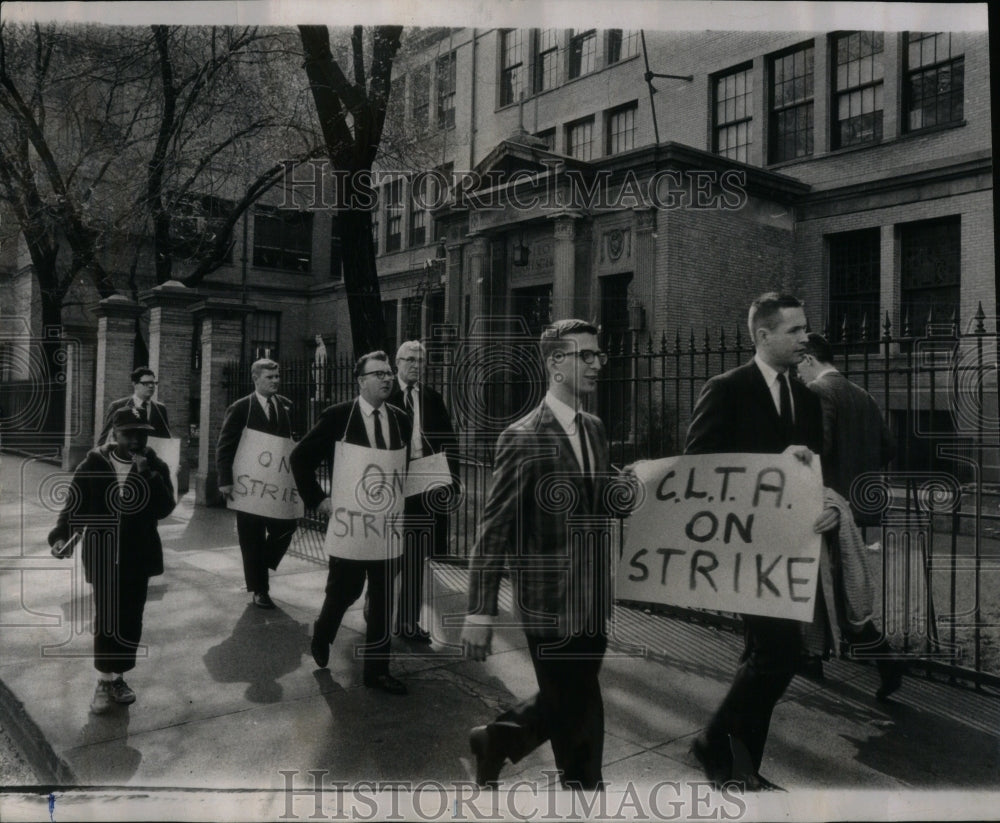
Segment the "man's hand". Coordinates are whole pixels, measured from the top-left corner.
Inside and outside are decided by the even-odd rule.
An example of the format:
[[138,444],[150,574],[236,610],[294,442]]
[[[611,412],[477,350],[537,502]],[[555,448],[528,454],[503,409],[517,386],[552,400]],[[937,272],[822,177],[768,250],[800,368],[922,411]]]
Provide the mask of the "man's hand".
[[51,552],[52,556],[61,559],[67,558],[72,556],[72,546],[67,551],[66,541],[60,539],[55,541],[51,548]]
[[483,662],[491,652],[492,626],[488,624],[471,623],[467,618],[462,631],[461,640],[466,656],[470,659]]
[[231,500],[233,499],[232,495],[233,485],[231,484],[229,485],[219,486],[218,488],[220,493],[227,499]]
[[806,445],[790,445],[784,450],[783,454],[789,454],[793,456],[806,466],[811,466],[813,457],[813,453]]
[[132,457],[133,463],[137,472],[144,473],[148,471],[149,467],[148,460],[145,455],[138,452],[135,452]]
[[831,531],[839,526],[840,514],[839,510],[833,507],[829,507],[824,509],[815,522],[813,528],[814,532],[822,534]]
[[332,502],[330,497],[325,497],[316,507],[319,513],[329,516],[332,514]]

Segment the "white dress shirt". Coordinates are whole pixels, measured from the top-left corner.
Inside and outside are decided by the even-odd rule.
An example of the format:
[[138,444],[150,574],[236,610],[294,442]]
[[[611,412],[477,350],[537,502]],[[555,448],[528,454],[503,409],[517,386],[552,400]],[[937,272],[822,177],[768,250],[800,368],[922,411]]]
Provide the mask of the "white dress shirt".
[[[545,396],[545,401],[556,419],[568,436],[578,462],[582,469],[584,463],[582,455],[583,441],[577,429],[577,411],[556,397],[550,390]],[[594,466],[593,454],[592,449],[588,449],[589,465]]]
[[[359,396],[358,401],[359,410],[361,410],[368,440],[372,448],[376,448],[375,427],[375,419],[373,415],[375,408],[363,397]],[[383,404],[378,408],[379,414],[380,425],[385,443],[387,448],[391,448],[392,441],[390,437],[389,430],[388,411],[386,406]]]
[[[778,376],[779,372],[760,358],[759,354],[755,354],[754,359],[766,382],[776,409],[780,417],[780,384],[778,380]],[[795,417],[795,408],[791,390],[790,377],[787,372],[784,372],[786,378],[789,382],[789,395],[791,419],[794,423]]]
[[[415,382],[412,387],[412,400],[413,406],[412,413],[413,429],[410,446],[410,459],[415,459],[423,457],[422,434],[422,427],[420,414],[419,387]],[[408,386],[405,382],[397,377],[398,383],[403,394],[404,398],[404,410],[405,408],[405,399]]]

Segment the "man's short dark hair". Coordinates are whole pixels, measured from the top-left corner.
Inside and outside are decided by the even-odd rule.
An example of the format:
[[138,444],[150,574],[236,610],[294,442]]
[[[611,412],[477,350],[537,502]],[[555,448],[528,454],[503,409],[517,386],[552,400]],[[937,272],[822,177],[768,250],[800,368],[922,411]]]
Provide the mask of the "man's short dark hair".
[[356,362],[354,369],[354,375],[357,379],[363,374],[366,364],[372,360],[384,360],[388,365],[389,359],[386,353],[380,350],[376,350],[362,355]]
[[755,340],[756,331],[762,327],[773,329],[782,309],[789,308],[802,308],[803,304],[799,299],[792,295],[775,292],[767,292],[755,299],[751,305],[748,315],[748,324],[751,340]]
[[554,352],[565,350],[566,346],[562,339],[567,336],[577,334],[589,334],[598,335],[597,327],[586,321],[578,319],[563,319],[550,324],[543,330],[540,340],[540,347],[543,360],[547,360]]
[[255,379],[264,371],[280,370],[280,365],[274,360],[265,357],[254,361],[251,365],[251,377]]
[[144,377],[148,375],[155,379],[155,374],[149,367],[139,367],[132,371],[131,376],[131,382],[134,384],[138,384],[142,379]]
[[825,337],[817,333],[810,333],[805,348],[806,353],[812,356],[819,362],[825,364],[832,364],[833,360],[833,352],[830,344]]

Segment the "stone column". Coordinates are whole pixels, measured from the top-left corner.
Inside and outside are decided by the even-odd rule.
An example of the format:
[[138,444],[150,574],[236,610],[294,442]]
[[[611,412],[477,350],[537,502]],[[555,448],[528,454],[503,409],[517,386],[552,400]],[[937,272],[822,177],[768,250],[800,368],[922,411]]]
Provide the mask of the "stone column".
[[181,461],[178,479],[178,493],[183,494],[189,489],[189,462],[186,450],[189,440],[192,340],[194,320],[190,310],[193,304],[202,301],[203,297],[177,281],[171,280],[141,294],[140,299],[150,310],[149,349],[149,368],[153,370],[159,383],[155,399],[166,405],[172,435],[181,438]]
[[95,375],[97,351],[97,333],[91,325],[64,324],[62,328],[65,354],[65,419],[62,464],[63,469],[71,470],[75,468],[94,444],[95,420]]
[[144,307],[121,295],[114,295],[100,301],[97,311],[98,321],[95,391],[92,438],[95,443],[103,427],[107,406],[114,400],[131,395],[134,390],[131,378],[135,336],[135,321],[145,311]]
[[470,298],[470,315],[468,319],[470,323],[477,317],[487,315],[490,309],[489,304],[490,295],[488,286],[489,266],[489,242],[487,237],[483,235],[469,235],[469,273],[466,281]]
[[552,318],[557,319],[575,316],[576,279],[575,266],[575,222],[578,215],[571,213],[564,213],[553,216],[553,258],[554,266],[552,304]]
[[[215,448],[228,402],[228,387],[224,379],[224,369],[230,363],[240,359],[243,342],[243,318],[254,310],[251,306],[223,300],[210,299],[194,305],[191,310],[195,321],[201,320],[201,386],[198,455],[198,467],[195,479],[196,505],[206,505],[219,502],[215,461]],[[250,387],[240,387],[239,393],[249,393]]]

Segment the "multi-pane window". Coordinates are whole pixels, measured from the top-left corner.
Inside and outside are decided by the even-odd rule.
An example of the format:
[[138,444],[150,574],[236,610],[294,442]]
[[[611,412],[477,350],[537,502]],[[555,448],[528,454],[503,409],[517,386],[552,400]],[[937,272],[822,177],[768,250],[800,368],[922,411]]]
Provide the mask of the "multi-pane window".
[[569,53],[569,75],[570,79],[582,76],[595,70],[597,66],[597,34],[595,28],[579,32],[571,30]]
[[960,33],[918,33],[912,32],[906,34],[906,76],[904,89],[905,127],[909,131],[962,120],[964,116],[964,61]]
[[[229,213],[233,207],[233,202],[209,195],[197,195],[187,194],[177,198],[170,210],[170,224],[174,255],[180,258],[188,258],[206,254],[215,242],[217,234],[223,230]],[[231,246],[223,259],[228,263],[232,263],[232,251]]]
[[882,140],[883,131],[883,89],[884,65],[883,61],[884,33],[862,31],[836,35],[832,38],[834,94],[832,148],[839,148]]
[[714,78],[713,87],[715,152],[724,157],[742,162],[749,162],[749,150],[753,140],[753,99],[752,66],[745,66]]
[[610,111],[607,116],[606,150],[607,154],[611,155],[627,151],[635,148],[635,138],[637,103],[633,101]]
[[505,105],[515,102],[520,99],[522,89],[523,77],[522,30],[510,29],[501,32],[500,41],[501,65],[501,77],[500,104]]
[[638,54],[640,45],[640,30],[625,30],[613,29],[608,31],[607,41],[608,47],[607,63],[612,64]]
[[404,212],[402,194],[402,178],[397,178],[386,184],[386,220],[387,224],[386,241],[386,252],[392,252],[400,249],[402,240],[402,220]]
[[927,324],[928,316],[933,308],[933,322],[946,323],[958,318],[961,272],[961,230],[960,217],[955,217],[904,224],[900,227],[901,275],[901,319],[907,321],[912,334],[924,334]]
[[410,246],[423,246],[427,239],[427,231],[428,211],[426,207],[430,202],[429,178],[422,174],[412,180],[411,189],[410,228],[409,241]]
[[[454,162],[449,162],[439,166],[436,170],[439,174],[432,177],[434,189],[433,197],[428,199],[436,206],[446,203],[452,183],[454,168]],[[443,220],[433,219],[434,241],[442,240],[446,235],[446,226]]]
[[880,228],[874,228],[841,233],[829,236],[830,291],[828,329],[831,342],[859,340],[862,326],[865,320],[869,340],[878,339],[880,332],[880,265],[881,251]]
[[254,237],[253,262],[255,266],[281,269],[297,272],[309,272],[311,267],[312,247],[312,213],[302,212],[261,205],[256,208],[254,216]]
[[419,133],[425,131],[429,123],[430,64],[419,67],[413,73],[411,79],[411,113],[412,121],[415,131]]
[[594,119],[592,117],[566,125],[566,154],[580,160],[591,160],[593,156],[593,135]]
[[279,332],[280,328],[280,312],[262,311],[256,311],[248,317],[247,342],[247,354],[249,363],[265,357],[276,361],[278,357]]
[[534,68],[534,89],[536,93],[555,87],[559,81],[558,67],[559,63],[559,29],[539,29],[535,35]]
[[770,64],[771,83],[769,153],[770,162],[778,162],[813,155],[814,69],[814,48],[811,44],[771,59]]
[[551,128],[549,129],[538,132],[535,136],[541,140],[544,141],[546,149],[551,152],[555,152],[556,148],[556,128]]
[[437,92],[437,125],[439,129],[453,128],[455,124],[455,105],[457,74],[456,52],[452,52],[437,59],[436,64]]

